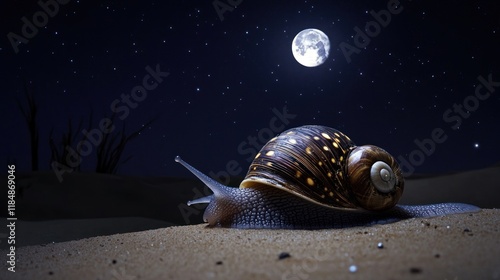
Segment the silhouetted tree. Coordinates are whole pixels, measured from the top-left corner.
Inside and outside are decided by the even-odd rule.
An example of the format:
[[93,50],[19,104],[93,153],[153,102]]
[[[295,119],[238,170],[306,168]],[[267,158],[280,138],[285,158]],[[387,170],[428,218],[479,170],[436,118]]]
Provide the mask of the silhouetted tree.
[[[113,132],[104,135],[101,143],[97,149],[97,161],[96,172],[101,173],[108,173],[112,174],[116,173],[118,166],[128,161],[132,156],[127,157],[127,158],[120,162],[122,156],[126,146],[128,142],[136,137],[145,129],[152,123],[153,123],[155,119],[152,119],[145,124],[139,129],[128,135],[125,133],[125,123],[120,131],[116,130]],[[110,118],[114,121],[115,115]]]
[[[72,166],[70,159],[68,148],[74,146],[78,141],[87,140],[86,135],[82,134],[81,131],[84,122],[83,117],[79,122],[75,132],[73,132],[73,123],[71,119],[68,120],[68,125],[66,131],[62,133],[60,140],[56,142],[53,135],[53,130],[50,131],[49,138],[49,145],[51,152],[51,156],[49,164],[50,167],[55,161],[65,166]],[[92,110],[88,122],[88,131],[92,123]],[[80,171],[81,169],[80,163],[77,166],[72,168],[73,170]],[[80,154],[81,151],[76,151]],[[79,135],[83,135],[80,138]]]
[[28,84],[25,82],[23,83],[25,96],[28,104],[26,109],[23,105],[18,98],[17,103],[22,113],[27,125],[30,137],[31,157],[31,166],[33,171],[37,171],[39,167],[38,164],[39,157],[38,159],[39,136],[37,124],[37,113],[38,109],[36,104],[34,98],[33,92],[28,88]]

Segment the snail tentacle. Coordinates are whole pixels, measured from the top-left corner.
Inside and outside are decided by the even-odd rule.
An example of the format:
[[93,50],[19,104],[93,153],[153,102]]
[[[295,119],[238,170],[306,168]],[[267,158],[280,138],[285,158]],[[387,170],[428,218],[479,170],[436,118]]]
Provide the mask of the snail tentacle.
[[210,203],[213,199],[213,195],[209,195],[211,196],[207,196],[192,200],[188,201],[187,204],[189,206],[196,204],[206,204]]
[[175,161],[181,164],[204,183],[214,194],[189,201],[187,202],[188,206],[195,204],[209,204],[206,209],[203,216],[203,220],[213,226],[231,226],[231,222],[238,213],[240,213],[252,196],[253,191],[240,191],[239,189],[226,186],[204,174],[180,158],[180,156],[176,156]]
[[209,196],[199,198],[188,202],[188,205],[209,203],[213,200],[214,196],[222,196],[230,192],[229,190],[230,188],[221,184],[215,180],[204,174],[183,160],[182,160],[180,156],[176,156],[175,161],[179,163],[185,167],[189,171],[203,182],[214,194]]

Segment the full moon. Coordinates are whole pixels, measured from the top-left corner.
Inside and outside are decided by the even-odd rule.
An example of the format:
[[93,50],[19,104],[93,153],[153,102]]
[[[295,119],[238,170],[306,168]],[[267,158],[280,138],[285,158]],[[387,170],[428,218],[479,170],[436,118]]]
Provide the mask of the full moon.
[[328,57],[330,48],[330,42],[328,37],[325,33],[320,30],[316,29],[305,29],[298,33],[293,40],[292,45],[292,52],[294,57],[298,62],[304,66],[309,67],[315,67],[320,65],[324,63]]

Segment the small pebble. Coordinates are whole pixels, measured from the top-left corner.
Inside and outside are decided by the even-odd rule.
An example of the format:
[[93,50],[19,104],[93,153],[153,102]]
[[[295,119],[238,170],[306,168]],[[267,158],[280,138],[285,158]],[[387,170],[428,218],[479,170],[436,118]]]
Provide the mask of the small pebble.
[[410,268],[410,273],[413,274],[418,274],[422,273],[422,269],[417,267],[414,267]]
[[216,265],[221,265],[224,263],[222,261],[218,261],[217,260]]
[[377,244],[377,248],[381,249],[385,247],[384,246],[382,242],[380,242]]
[[352,265],[349,267],[349,271],[352,273],[356,272],[357,270],[357,266],[356,265]]
[[280,253],[278,257],[279,259],[280,260],[291,257],[291,255],[287,252],[284,252]]
[[472,236],[473,236],[473,234],[470,229],[466,228],[462,231],[465,233],[467,233],[467,235]]

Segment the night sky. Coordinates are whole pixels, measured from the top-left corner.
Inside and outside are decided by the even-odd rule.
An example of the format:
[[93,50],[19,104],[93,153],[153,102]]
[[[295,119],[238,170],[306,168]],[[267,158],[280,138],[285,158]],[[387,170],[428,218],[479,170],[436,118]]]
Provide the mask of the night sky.
[[[461,171],[488,167],[500,163],[500,37],[500,5],[494,1],[401,1],[385,25],[371,24],[369,41],[360,39],[356,30],[364,30],[368,22],[376,21],[370,11],[387,10],[392,1],[299,1],[284,5],[277,1],[231,1],[238,6],[233,9],[224,0],[216,1],[82,1],[43,1],[57,4],[49,7],[50,15],[35,1],[3,1],[0,8],[2,37],[0,48],[2,133],[0,155],[4,163],[16,163],[18,172],[31,169],[29,133],[16,99],[26,108],[25,85],[33,95],[38,108],[37,119],[39,132],[40,170],[50,170],[49,132],[58,137],[67,130],[69,120],[75,127],[83,119],[85,128],[98,129],[101,120],[116,111],[113,125],[130,133],[153,120],[138,136],[130,141],[123,153],[123,159],[133,156],[118,168],[118,174],[153,176],[191,176],[173,159],[177,155],[206,173],[226,171],[229,162],[234,176],[244,176],[255,148],[271,137],[269,133],[307,124],[320,124],[336,128],[348,135],[357,145],[372,144],[382,147],[400,160],[413,161],[414,173],[436,173]],[[296,34],[305,28],[317,28],[327,34],[331,43],[330,56],[324,64],[313,68],[303,67],[293,57],[290,44]],[[414,141],[431,138],[440,133],[434,150],[417,162],[418,145]],[[12,33],[23,38],[23,24],[35,21],[40,25],[35,32],[24,27],[31,37],[16,46]],[[82,158],[81,171],[94,171],[96,158],[94,152]],[[134,92],[138,100],[129,99],[138,85],[149,88],[144,92]],[[87,123],[92,113],[92,124]]]

